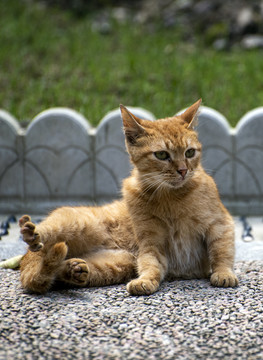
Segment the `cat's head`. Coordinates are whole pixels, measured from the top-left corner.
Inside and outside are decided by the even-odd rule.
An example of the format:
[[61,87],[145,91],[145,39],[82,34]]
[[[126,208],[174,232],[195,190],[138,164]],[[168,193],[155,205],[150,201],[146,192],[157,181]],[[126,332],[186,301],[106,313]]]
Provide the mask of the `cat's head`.
[[196,121],[198,110],[201,103],[201,99],[181,114],[176,116],[157,120],[153,122],[148,120],[144,120],[137,117],[129,111],[122,105],[120,106],[121,110],[126,141],[126,146],[132,162],[138,170],[140,178],[149,190],[164,187],[177,188],[181,187],[191,179],[200,162],[201,150],[201,145],[194,130],[194,125]]

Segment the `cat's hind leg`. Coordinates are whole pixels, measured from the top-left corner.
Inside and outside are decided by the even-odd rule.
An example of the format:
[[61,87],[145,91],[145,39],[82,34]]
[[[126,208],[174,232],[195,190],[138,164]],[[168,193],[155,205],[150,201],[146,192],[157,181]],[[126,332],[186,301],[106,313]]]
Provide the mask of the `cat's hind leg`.
[[58,280],[72,285],[85,287],[86,286],[101,286],[124,283],[136,276],[136,260],[134,255],[124,250],[100,250],[82,258],[72,258],[65,260],[58,275]]
[[49,245],[44,246],[40,238],[40,234],[37,232],[35,224],[32,223],[30,216],[24,215],[19,220],[20,231],[23,237],[23,239],[29,246],[28,250],[24,257],[21,259],[20,270],[21,273],[20,277],[22,285],[26,290],[38,293],[44,293],[49,290],[56,278],[57,273],[68,252],[68,246],[63,242],[59,242],[55,244],[50,243]]
[[43,243],[41,242],[39,233],[36,232],[36,226],[31,221],[31,219],[29,215],[23,215],[19,220],[19,225],[21,229],[20,231],[23,237],[23,241],[24,241],[28,244],[29,248],[30,251],[34,252],[38,251],[43,248]]
[[21,273],[20,278],[23,288],[30,291],[37,293],[44,293],[49,290],[56,279],[61,266],[63,263],[66,257],[68,249],[67,245],[63,242],[60,242],[46,249],[44,248],[37,252],[28,251],[21,261],[20,268]]

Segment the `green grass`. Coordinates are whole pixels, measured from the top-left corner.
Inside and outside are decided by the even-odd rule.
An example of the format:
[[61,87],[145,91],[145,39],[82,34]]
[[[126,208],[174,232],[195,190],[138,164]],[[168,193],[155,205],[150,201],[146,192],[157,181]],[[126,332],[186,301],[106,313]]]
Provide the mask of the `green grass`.
[[263,71],[262,53],[258,51],[245,52],[236,49],[231,52],[216,52],[211,49],[183,42],[180,38],[179,30],[159,28],[151,32],[144,27],[132,24],[126,25],[113,24],[111,34],[103,35],[91,30],[94,13],[78,19],[66,11],[53,8],[47,8],[35,1],[0,0],[1,23],[0,40],[0,108],[7,110],[20,121],[29,121],[40,112],[48,108],[62,106],[73,108],[81,113],[94,125],[98,123],[105,113],[117,107],[121,102],[125,105],[140,106],[154,113],[156,117],[169,116],[202,97],[204,104],[221,112],[233,126],[247,111],[262,105],[263,95],[262,77]]

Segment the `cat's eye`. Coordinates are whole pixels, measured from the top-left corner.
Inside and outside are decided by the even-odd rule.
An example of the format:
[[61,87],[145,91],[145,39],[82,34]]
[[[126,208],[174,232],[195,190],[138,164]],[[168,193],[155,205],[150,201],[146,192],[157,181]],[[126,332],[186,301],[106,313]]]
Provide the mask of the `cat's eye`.
[[158,152],[154,152],[155,157],[159,160],[166,160],[170,159],[170,156],[168,152],[164,151],[156,151]]
[[191,148],[189,149],[185,152],[185,156],[186,158],[190,158],[194,157],[195,153],[195,149]]

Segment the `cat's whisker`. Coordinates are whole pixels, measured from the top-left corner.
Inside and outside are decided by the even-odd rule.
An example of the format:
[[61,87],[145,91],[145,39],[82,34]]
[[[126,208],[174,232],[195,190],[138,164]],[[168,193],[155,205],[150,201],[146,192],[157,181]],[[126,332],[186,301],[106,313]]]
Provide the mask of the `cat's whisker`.
[[155,196],[157,192],[165,182],[165,181],[164,179],[154,191],[151,195],[149,199],[148,200],[147,204],[150,202],[148,201],[152,201],[150,200]]
[[196,170],[202,171],[203,170],[209,174],[213,173],[215,170],[216,169],[207,168],[203,162],[202,163],[202,169],[198,169]]
[[147,182],[151,180],[160,179],[161,175],[161,173],[159,172],[156,172],[148,174],[140,175],[140,182],[142,183]]
[[[158,188],[163,184],[164,180],[160,173],[159,173],[155,175],[149,174],[151,175],[148,175],[147,179],[141,180],[141,186],[142,184],[143,191],[141,194],[141,196],[143,196],[148,192],[153,189],[155,189],[153,193],[155,193]],[[157,185],[157,189],[156,187]]]
[[151,188],[155,187],[156,184],[160,182],[154,181],[156,182],[150,182],[150,183],[147,181],[143,182],[141,182],[143,192],[141,193],[143,194],[148,192]]
[[141,183],[144,187],[146,184],[146,186],[150,185],[151,186],[155,183],[159,183],[162,178],[160,177],[155,177],[157,178],[152,178],[146,179],[143,181],[141,181]]
[[158,172],[154,172],[150,174],[146,174],[140,175],[140,180],[143,180],[141,181],[152,179],[159,178],[162,173]]
[[192,172],[196,173],[201,172],[199,173],[203,173],[203,170],[206,170],[204,171],[210,175],[213,175],[215,171],[216,170],[210,169],[196,169]]
[[141,195],[142,196],[146,194],[148,192],[153,189],[157,186],[157,188],[158,188],[161,182],[159,181],[161,180],[156,180],[156,181],[149,184],[148,185],[144,190]]

